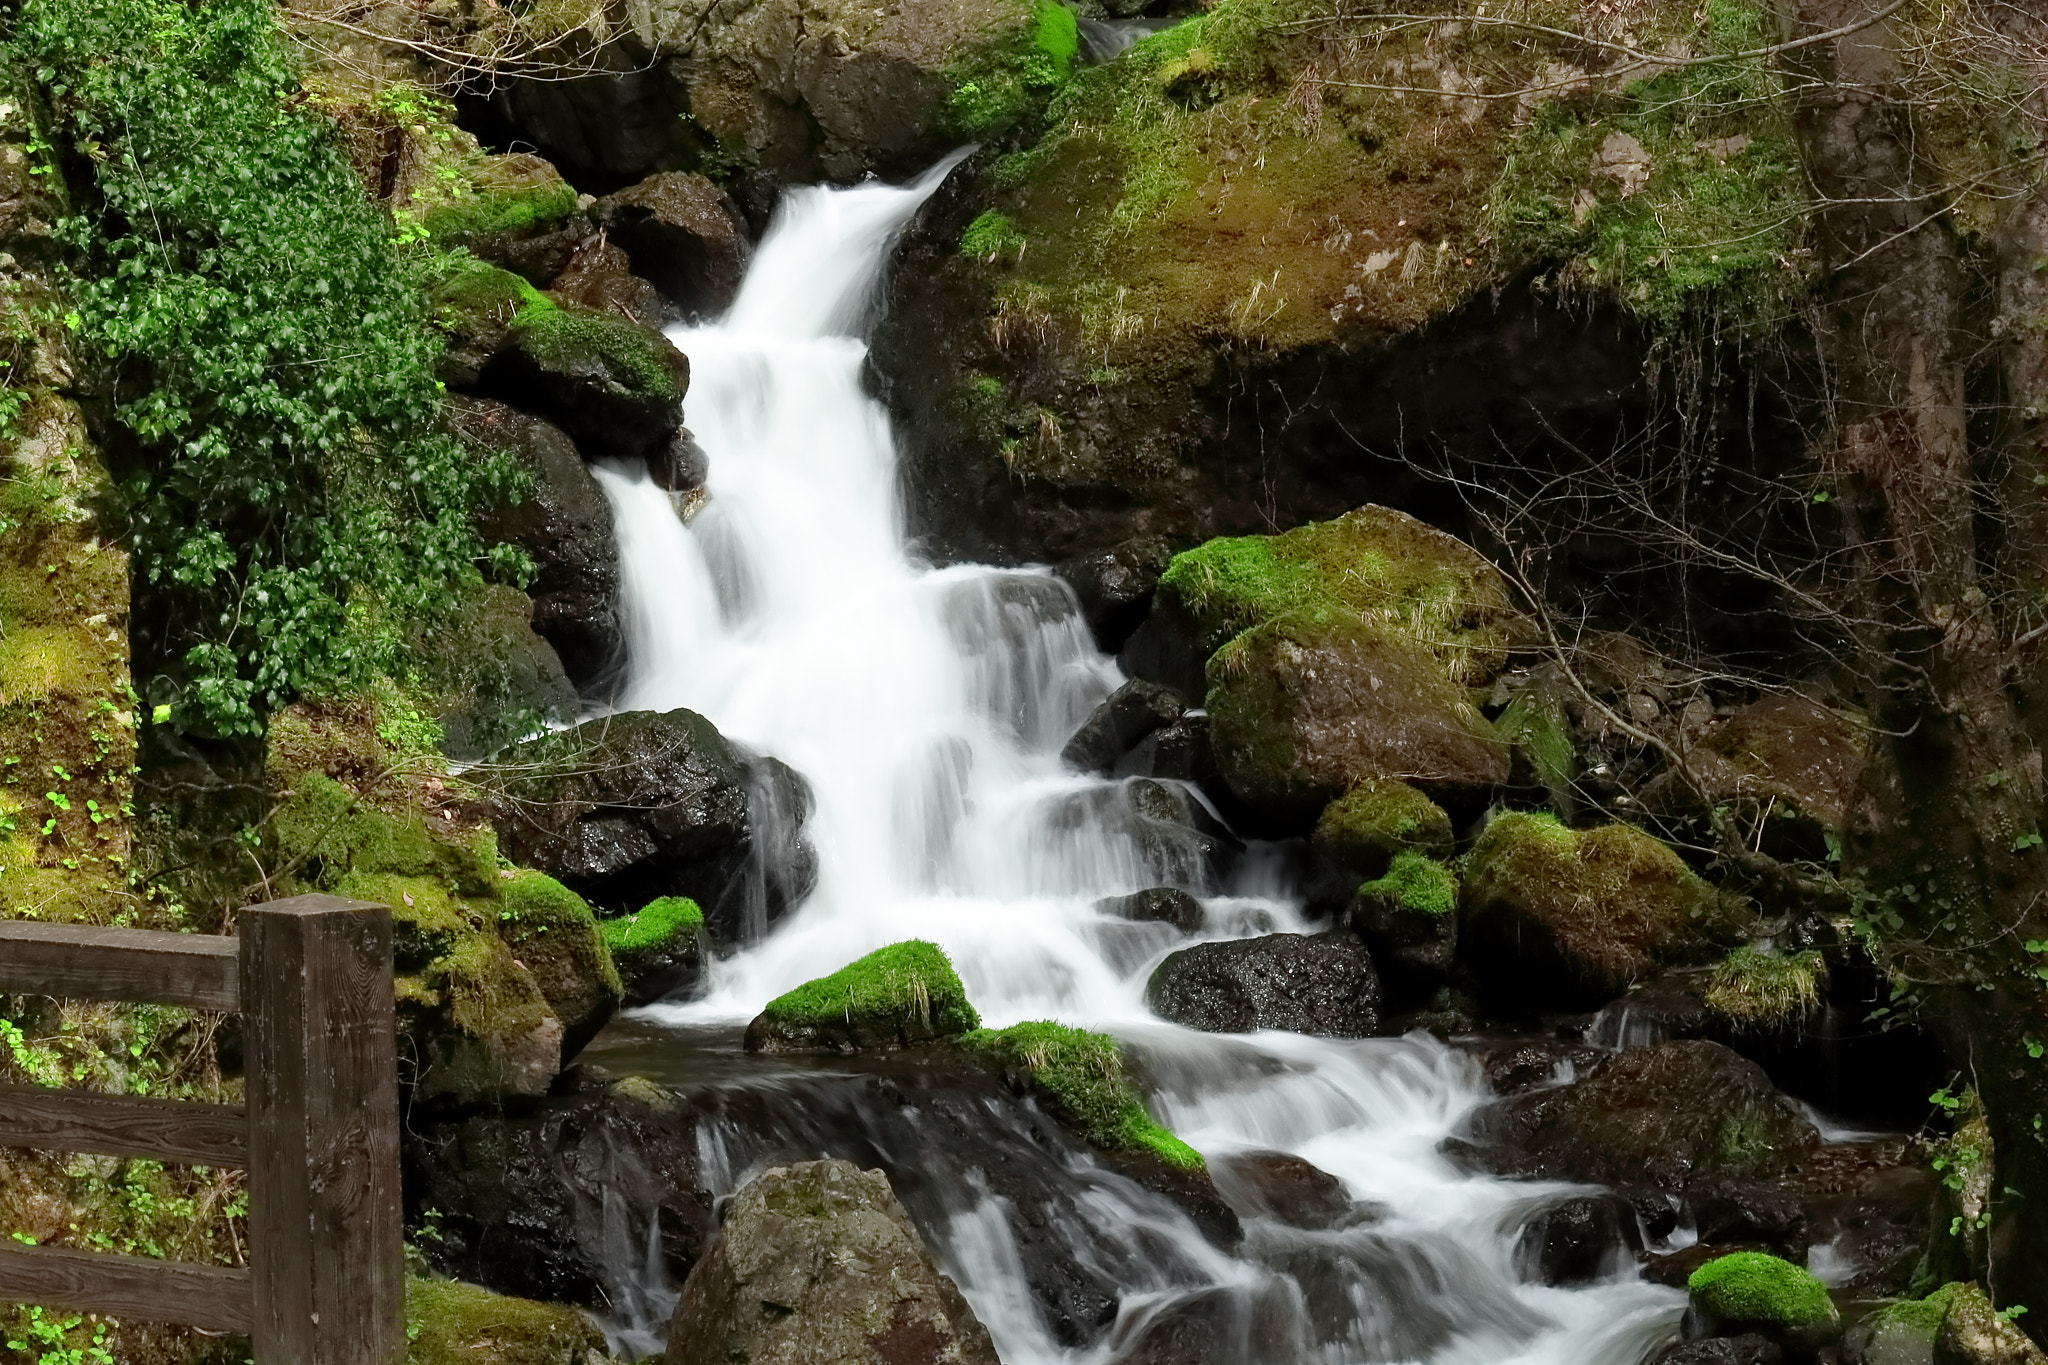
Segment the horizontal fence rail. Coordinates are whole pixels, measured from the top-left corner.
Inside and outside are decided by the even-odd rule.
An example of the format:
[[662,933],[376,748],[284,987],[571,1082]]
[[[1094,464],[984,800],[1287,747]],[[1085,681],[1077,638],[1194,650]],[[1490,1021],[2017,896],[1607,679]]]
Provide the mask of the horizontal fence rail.
[[0,994],[161,1003],[244,1014],[246,1107],[0,1086],[0,1144],[247,1169],[250,1201],[250,1270],[51,1248],[0,1245],[0,1300],[187,1325],[251,1336],[258,1365],[401,1365],[405,1352],[390,910],[386,907],[327,896],[303,896],[242,910],[235,939],[0,920]]

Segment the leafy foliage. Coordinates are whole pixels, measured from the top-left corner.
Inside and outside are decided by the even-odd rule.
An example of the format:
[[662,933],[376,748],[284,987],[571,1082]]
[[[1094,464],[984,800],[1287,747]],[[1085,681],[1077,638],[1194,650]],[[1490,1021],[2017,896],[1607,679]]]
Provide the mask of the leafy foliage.
[[[351,598],[373,600],[387,619],[428,616],[483,555],[469,512],[514,490],[513,465],[469,455],[444,433],[421,299],[381,214],[365,199],[327,123],[294,107],[295,84],[263,0],[188,6],[164,0],[26,0],[12,38],[52,101],[57,139],[91,189],[62,231],[76,262],[75,326],[83,350],[112,371],[115,418],[134,444],[122,471],[136,577],[165,598],[167,677],[150,696],[179,728],[224,735],[257,733],[264,714],[316,679],[363,677],[378,661],[347,641]],[[499,572],[519,572],[514,551],[492,550]]]

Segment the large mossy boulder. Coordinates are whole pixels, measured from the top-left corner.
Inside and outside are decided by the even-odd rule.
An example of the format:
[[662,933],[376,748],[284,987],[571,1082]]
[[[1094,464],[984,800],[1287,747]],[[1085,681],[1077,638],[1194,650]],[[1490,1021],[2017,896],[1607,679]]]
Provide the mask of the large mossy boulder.
[[668,1360],[766,1365],[999,1365],[991,1338],[953,1282],[940,1272],[882,1172],[861,1170],[846,1160],[822,1160],[766,1170],[738,1191],[725,1216],[718,1240],[685,1280],[668,1333]]
[[546,871],[609,913],[625,913],[667,895],[686,896],[703,908],[707,930],[719,941],[734,941],[761,928],[808,892],[815,875],[815,855],[801,833],[809,811],[809,788],[784,764],[747,754],[726,740],[704,716],[681,709],[668,712],[621,712],[506,749],[478,779],[489,791],[492,817],[507,855],[516,862]]
[[657,330],[620,317],[575,305],[563,306],[546,299],[523,306],[510,323],[504,343],[478,377],[479,391],[538,411],[568,432],[586,456],[644,457],[663,448],[681,424],[681,405],[689,380],[688,360]]
[[1570,1084],[1535,1087],[1497,1100],[1475,1113],[1468,1137],[1453,1144],[1479,1166],[1508,1176],[1579,1181],[1677,1195],[1698,1182],[1758,1181],[1776,1178],[1819,1143],[1818,1133],[1793,1102],[1777,1091],[1761,1068],[1717,1043],[1683,1040],[1582,1058],[1580,1076]]
[[573,1057],[600,1030],[622,1001],[622,980],[589,903],[554,879],[535,870],[501,871],[499,936],[531,976],[564,1028],[563,1060]]
[[1464,928],[1478,961],[1504,990],[1596,1005],[1662,965],[1710,960],[1723,954],[1751,919],[1747,905],[1707,884],[1668,846],[1633,826],[1617,823],[1586,829],[1571,829],[1547,813],[1503,812],[1494,815],[1462,862]]
[[1687,1324],[1694,1335],[1723,1336],[1759,1335],[1784,1344],[1801,1358],[1807,1358],[1840,1328],[1840,1314],[1823,1283],[1805,1268],[1764,1252],[1746,1251],[1718,1257],[1695,1269],[1687,1280],[1689,1306]]
[[456,1281],[413,1277],[407,1279],[405,1304],[408,1340],[407,1365],[591,1365],[608,1359],[605,1336],[589,1318],[575,1308],[500,1295],[476,1285]]
[[1346,935],[1275,934],[1257,938],[1196,945],[1170,954],[1154,971],[1146,989],[1146,1003],[1163,1018],[1208,1032],[1239,1033],[1272,1028],[1329,1037],[1367,1037],[1378,1031],[1381,984],[1370,954],[1360,942]]
[[615,673],[625,654],[619,608],[618,550],[610,507],[575,445],[558,426],[497,400],[455,395],[450,399],[450,419],[459,437],[475,447],[510,452],[530,479],[519,502],[489,510],[478,527],[487,537],[516,545],[532,558],[535,573],[525,587],[532,600],[531,627],[554,648],[568,677],[584,692],[595,692]]
[[1382,876],[1394,858],[1407,851],[1440,860],[1450,857],[1455,837],[1450,816],[1408,781],[1371,779],[1360,783],[1326,806],[1317,820],[1310,841],[1315,852],[1359,879]]
[[909,940],[874,951],[827,976],[810,981],[769,1002],[746,1030],[745,1045],[749,1052],[851,1052],[912,1045],[963,1034],[979,1027],[980,1020],[945,952],[923,940]]
[[1456,874],[1444,863],[1411,849],[1395,854],[1383,876],[1359,884],[1347,912],[1353,930],[1365,940],[1380,961],[1438,979],[1451,968],[1457,941],[1457,908],[1459,889]]

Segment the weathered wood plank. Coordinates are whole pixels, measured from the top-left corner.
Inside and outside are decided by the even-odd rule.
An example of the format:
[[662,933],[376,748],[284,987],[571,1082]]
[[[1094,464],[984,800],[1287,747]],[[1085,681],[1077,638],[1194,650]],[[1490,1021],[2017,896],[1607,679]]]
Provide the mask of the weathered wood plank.
[[179,1102],[152,1098],[108,1096],[89,1092],[0,1087],[0,1146],[38,1148],[226,1167],[246,1167],[248,1155],[248,1118],[241,1107]]
[[47,1248],[15,1246],[0,1248],[0,1300],[118,1317],[189,1324],[215,1332],[248,1333],[252,1325],[252,1281],[248,1271],[143,1258]]
[[240,1008],[237,942],[229,938],[0,919],[0,994],[29,994],[85,999],[164,1003],[199,1009],[234,1011]]
[[405,1355],[402,1230],[398,1176],[398,1111],[390,912],[385,907],[310,895],[247,909],[240,914],[248,1096],[251,1128],[250,1246],[256,1273],[254,1342],[258,1359],[302,1365],[400,1365]]

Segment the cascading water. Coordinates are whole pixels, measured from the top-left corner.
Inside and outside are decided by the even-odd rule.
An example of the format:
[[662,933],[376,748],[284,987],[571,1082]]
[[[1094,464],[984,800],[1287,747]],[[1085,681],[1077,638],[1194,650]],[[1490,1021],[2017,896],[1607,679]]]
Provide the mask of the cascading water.
[[[1214,885],[1193,834],[1147,813],[1160,785],[1074,776],[1057,758],[1062,741],[1121,678],[1095,649],[1068,590],[1044,573],[919,565],[904,544],[889,421],[862,389],[863,327],[892,240],[951,165],[906,188],[799,189],[787,198],[725,320],[675,334],[693,364],[690,422],[710,457],[709,501],[688,526],[640,469],[599,471],[615,513],[629,622],[628,708],[699,710],[731,737],[790,763],[812,782],[820,874],[814,895],[763,940],[713,968],[702,1000],[643,1012],[680,1050],[717,1048],[770,997],[888,943],[922,937],[943,945],[991,1025],[1045,1017],[1115,1032],[1144,1057],[1158,1116],[1211,1159],[1248,1149],[1289,1151],[1338,1176],[1370,1216],[1318,1233],[1252,1217],[1235,1255],[1213,1249],[1178,1206],[1099,1164],[1085,1149],[1026,1139],[986,1113],[955,1115],[954,1133],[977,1124],[977,1156],[940,1141],[897,1105],[864,1101],[856,1081],[759,1061],[759,1084],[784,1095],[778,1123],[714,1122],[704,1130],[706,1169],[729,1186],[755,1160],[828,1151],[918,1174],[898,1188],[1011,1365],[1110,1362],[1166,1315],[1195,1313],[1207,1340],[1203,1359],[1254,1365],[1398,1361],[1631,1365],[1676,1325],[1681,1298],[1620,1268],[1608,1282],[1567,1292],[1524,1282],[1515,1265],[1515,1236],[1531,1209],[1563,1189],[1462,1175],[1436,1149],[1483,1091],[1470,1061],[1427,1037],[1347,1042],[1276,1033],[1221,1038],[1160,1023],[1141,1001],[1150,968],[1189,939],[1168,926],[1115,921],[1093,908],[1100,898],[1168,883],[1204,896],[1208,939],[1305,926],[1282,886]],[[983,1178],[992,1161],[1066,1190],[1057,1236],[1075,1259],[1115,1284],[1114,1326],[1090,1343],[1063,1346],[1042,1319],[1006,1203]]]

